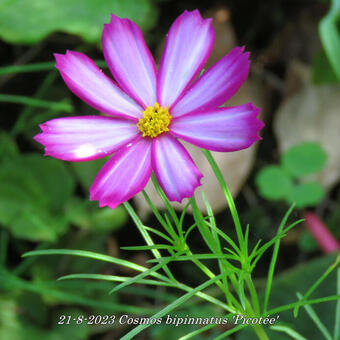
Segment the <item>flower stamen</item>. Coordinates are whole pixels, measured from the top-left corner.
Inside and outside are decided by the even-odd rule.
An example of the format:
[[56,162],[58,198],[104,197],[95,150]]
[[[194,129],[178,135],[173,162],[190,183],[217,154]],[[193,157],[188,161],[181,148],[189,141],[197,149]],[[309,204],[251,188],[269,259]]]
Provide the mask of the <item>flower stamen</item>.
[[153,107],[149,105],[143,112],[143,118],[140,118],[137,124],[138,129],[142,132],[142,136],[145,137],[147,136],[153,138],[164,132],[170,131],[168,127],[170,123],[172,116],[170,115],[167,107],[162,107],[156,102]]

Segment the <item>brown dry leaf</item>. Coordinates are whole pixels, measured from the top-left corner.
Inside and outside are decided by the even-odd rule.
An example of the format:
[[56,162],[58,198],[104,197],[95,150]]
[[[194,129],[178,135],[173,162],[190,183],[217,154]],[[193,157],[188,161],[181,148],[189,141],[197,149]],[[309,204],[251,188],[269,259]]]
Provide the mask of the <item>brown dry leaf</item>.
[[340,180],[340,150],[339,146],[340,132],[340,85],[320,85],[316,86],[310,81],[309,70],[295,62],[290,68],[287,78],[289,79],[300,78],[301,88],[286,98],[280,106],[275,116],[274,123],[274,131],[278,141],[281,154],[291,146],[298,144],[304,141],[315,141],[320,143],[327,152],[328,156],[327,162],[323,171],[312,178],[321,182],[325,189],[329,189]]
[[[250,148],[240,151],[231,153],[213,152],[212,153],[226,180],[233,196],[236,196],[246,179],[253,165],[257,144]],[[225,199],[215,176],[203,154],[200,149],[187,143],[183,143],[191,155],[204,177],[201,182],[202,186],[195,191],[198,205],[201,211],[206,211],[201,195],[201,190],[203,189],[214,211],[217,212],[223,209],[226,205]],[[210,66],[229,52],[236,44],[235,34],[229,20],[229,13],[227,9],[219,9],[212,12],[208,12],[204,17],[214,17],[213,21],[216,35],[214,48],[206,66]],[[263,107],[264,102],[263,93],[263,87],[256,79],[251,80],[247,80],[235,96],[227,102],[228,106],[240,105],[248,102],[252,102],[259,107]],[[163,204],[150,181],[145,189],[153,202],[158,208],[164,208]],[[140,214],[148,214],[150,210],[142,194],[138,194],[135,198],[138,210]],[[182,210],[187,202],[186,198],[181,204],[175,202],[173,205],[175,209]]]

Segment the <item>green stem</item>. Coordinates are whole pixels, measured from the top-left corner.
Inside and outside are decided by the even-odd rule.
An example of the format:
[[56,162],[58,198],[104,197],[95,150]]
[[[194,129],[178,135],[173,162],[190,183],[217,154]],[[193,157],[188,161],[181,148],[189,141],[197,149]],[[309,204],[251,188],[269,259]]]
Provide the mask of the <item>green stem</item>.
[[[230,304],[233,311],[235,313],[242,311],[242,307],[235,298],[230,291],[228,286],[224,286],[222,282],[220,281],[216,281],[215,283],[221,290],[224,294],[228,296],[227,300]],[[211,272],[209,268],[208,268],[200,261],[196,259],[192,259],[193,263],[204,273],[211,279],[216,276],[213,272]],[[192,255],[192,252],[189,250],[186,255]],[[233,304],[238,308],[238,312],[234,307]],[[234,304],[231,303],[229,302],[233,302],[233,303]]]
[[210,164],[211,167],[214,172],[216,177],[218,180],[226,199],[232,216],[236,231],[240,247],[241,247],[242,250],[244,247],[244,239],[241,225],[235,204],[229,189],[219,168],[213,157],[210,152],[211,151],[205,150],[203,149],[202,151]]
[[[30,106],[28,105],[22,110],[12,129],[10,133],[14,138],[27,127],[27,121],[28,121],[31,114],[34,113],[34,106]],[[41,99],[48,90],[55,80],[58,74],[55,70],[52,71],[48,73],[48,74],[44,79],[38,89],[34,95],[35,99]]]
[[[54,61],[52,62],[47,62],[37,63],[22,65],[13,65],[5,66],[0,68],[0,76],[8,74],[17,73],[33,72],[37,72],[53,70],[55,69],[55,63]],[[107,66],[105,62],[106,61],[99,60],[95,61],[98,66],[99,67],[106,68]]]
[[42,108],[49,109],[52,111],[60,111],[71,112],[73,111],[73,107],[69,103],[63,102],[56,102],[37,99],[18,95],[0,94],[0,102],[3,102],[20,104],[37,107]]
[[255,325],[254,327],[253,325],[253,329],[256,334],[260,340],[269,340],[269,337],[268,336],[264,330],[263,326],[261,325]]

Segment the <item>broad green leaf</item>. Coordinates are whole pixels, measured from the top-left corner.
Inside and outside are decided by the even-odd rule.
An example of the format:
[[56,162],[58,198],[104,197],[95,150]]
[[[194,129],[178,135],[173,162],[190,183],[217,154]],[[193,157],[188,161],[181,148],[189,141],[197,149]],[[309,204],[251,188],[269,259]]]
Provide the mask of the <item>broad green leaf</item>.
[[340,56],[340,43],[339,26],[338,26],[340,15],[340,0],[332,0],[330,9],[326,16],[320,21],[319,28],[320,37],[328,58],[337,76],[338,80],[340,80],[340,64],[339,60]]
[[16,312],[17,307],[15,301],[8,298],[1,297],[0,300],[0,339],[19,340],[20,335],[20,328],[19,321],[17,317]]
[[12,158],[18,155],[19,151],[17,146],[14,140],[4,131],[0,131],[0,160],[3,161],[3,160]]
[[[0,297],[0,339],[13,340],[24,340],[22,339],[37,340],[41,339],[50,340],[68,339],[81,340],[88,339],[89,333],[89,328],[85,323],[82,325],[77,325],[74,321],[68,325],[56,325],[51,329],[47,330],[44,328],[40,328],[30,322],[31,320],[30,316],[25,314],[25,310],[22,310],[20,305],[13,299]],[[81,314],[85,314],[80,310],[68,309],[60,311],[60,314],[69,315],[76,317]],[[59,320],[58,315],[54,319]]]
[[306,183],[302,183],[294,187],[291,193],[288,198],[289,203],[296,203],[296,208],[303,208],[316,205],[321,202],[325,194],[323,187],[317,182],[310,182]]
[[113,13],[121,18],[126,17],[134,21],[144,30],[150,29],[157,22],[157,15],[156,8],[152,6],[152,2],[148,0],[70,0],[55,0],[51,1],[45,0],[0,0],[0,37],[4,40],[12,43],[21,44],[34,44],[45,38],[49,34],[53,32],[58,31],[79,35],[87,42],[94,43],[99,42],[103,28],[103,24],[110,22],[110,14]]
[[92,230],[97,231],[101,230],[104,231],[112,231],[117,229],[125,224],[127,220],[128,216],[126,210],[121,206],[114,209],[108,208],[109,207],[97,208],[93,209],[90,216],[92,224],[91,227]]
[[113,231],[121,227],[126,223],[127,219],[127,213],[125,209],[121,206],[114,209],[107,207],[99,208],[97,202],[91,202],[87,200],[87,198],[83,200],[77,197],[73,197],[69,202],[66,208],[68,212],[66,212],[69,217],[69,221],[74,225],[80,228],[86,229],[90,231],[96,232],[103,231],[101,232]]
[[72,166],[75,171],[76,175],[79,180],[81,185],[84,190],[84,192],[88,193],[88,191],[92,184],[97,174],[101,168],[105,163],[107,160],[107,158],[103,158],[101,159],[85,162],[75,162],[71,163]]
[[281,159],[283,167],[293,176],[298,178],[307,175],[315,173],[321,171],[327,160],[327,155],[323,148],[316,142],[305,142],[298,145],[294,146],[289,149],[283,154]]
[[286,198],[291,192],[293,187],[292,179],[278,166],[272,165],[264,168],[257,174],[256,179],[256,184],[259,190],[261,195],[265,198],[271,200],[278,200]]
[[312,235],[308,231],[304,231],[301,235],[298,241],[298,245],[301,250],[305,252],[311,252],[316,251],[320,248],[319,247]]
[[[51,332],[47,335],[45,339],[50,340],[70,339],[75,340],[84,340],[89,339],[90,334],[90,326],[85,322],[77,324],[77,322],[73,319],[78,320],[78,317],[82,316],[87,317],[87,313],[80,309],[72,308],[66,308],[59,311],[55,317],[55,321],[54,326]],[[72,320],[69,325],[65,323],[63,324],[57,324],[60,319],[60,315],[64,315],[66,316],[70,315]]]
[[312,66],[312,79],[315,84],[327,84],[338,83],[339,81],[324,52],[322,50],[321,52],[317,54],[313,57]]
[[28,154],[23,156],[19,156],[13,159],[2,162],[0,169],[0,223],[9,229],[16,237],[34,241],[53,241],[67,228],[67,221],[64,215],[65,207],[73,192],[74,188],[74,181],[63,162],[50,158],[45,158],[39,155]]
[[20,157],[16,163],[22,170],[23,168],[25,175],[27,171],[35,177],[44,195],[44,199],[51,209],[55,212],[60,212],[63,208],[67,199],[70,197],[74,190],[75,185],[74,181],[67,168],[64,162],[48,157],[42,157],[41,155],[31,154]]

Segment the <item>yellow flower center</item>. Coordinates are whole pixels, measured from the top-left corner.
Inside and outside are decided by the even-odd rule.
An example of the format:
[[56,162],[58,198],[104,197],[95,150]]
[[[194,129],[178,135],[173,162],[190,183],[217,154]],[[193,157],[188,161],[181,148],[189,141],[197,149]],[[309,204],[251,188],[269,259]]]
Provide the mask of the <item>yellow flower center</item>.
[[156,102],[153,107],[149,105],[143,112],[143,118],[140,118],[137,124],[138,129],[142,132],[142,136],[145,137],[147,136],[153,138],[164,132],[170,131],[168,127],[170,123],[172,116],[170,115],[167,107],[162,107]]

